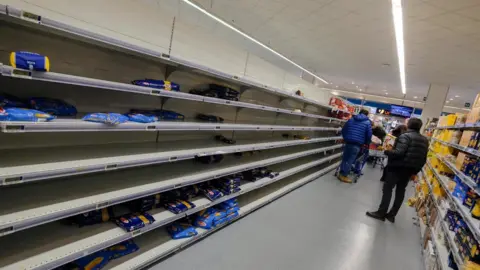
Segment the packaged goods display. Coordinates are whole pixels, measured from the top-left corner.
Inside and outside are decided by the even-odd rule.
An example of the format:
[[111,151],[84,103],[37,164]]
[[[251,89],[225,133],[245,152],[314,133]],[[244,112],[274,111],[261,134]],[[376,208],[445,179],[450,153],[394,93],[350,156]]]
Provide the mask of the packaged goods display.
[[216,123],[223,123],[224,121],[225,120],[221,117],[216,116],[214,115],[198,114],[197,117],[198,120],[209,122]]
[[91,113],[86,115],[81,119],[84,121],[92,122],[101,123],[109,125],[117,125],[128,122],[128,117],[124,115],[117,113]]
[[45,122],[50,121],[55,119],[55,117],[47,113],[40,111],[31,109],[17,108],[0,108],[0,121],[10,121],[33,122]]
[[10,55],[10,63],[12,67],[17,68],[35,71],[41,71],[48,72],[50,69],[50,61],[48,57],[41,55],[37,53],[24,51],[19,51],[17,52],[12,52]]
[[175,222],[170,225],[167,226],[167,231],[173,239],[178,239],[189,238],[197,235],[198,233],[192,225],[187,221],[178,221],[180,222]]
[[179,84],[168,81],[163,80],[145,79],[141,79],[143,80],[136,80],[132,81],[132,84],[142,86],[160,89],[170,91],[180,91],[180,86]]
[[58,99],[44,98],[30,98],[29,103],[32,109],[42,111],[52,115],[59,116],[75,116],[77,113],[77,109],[72,105],[64,101]]
[[151,215],[145,212],[143,213],[131,214],[125,215],[121,217],[116,219],[116,221],[117,225],[125,230],[125,231],[130,232],[144,227],[149,224],[151,224],[156,221],[155,220]]

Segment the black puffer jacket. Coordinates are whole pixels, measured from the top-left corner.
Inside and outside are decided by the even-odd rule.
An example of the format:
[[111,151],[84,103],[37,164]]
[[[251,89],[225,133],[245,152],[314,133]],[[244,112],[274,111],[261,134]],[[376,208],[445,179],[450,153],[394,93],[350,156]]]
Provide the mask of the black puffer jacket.
[[399,136],[396,140],[393,149],[385,151],[385,153],[388,157],[388,166],[398,168],[407,168],[414,169],[418,173],[426,162],[429,145],[427,138],[423,136],[418,132],[413,130],[408,130],[408,131]]

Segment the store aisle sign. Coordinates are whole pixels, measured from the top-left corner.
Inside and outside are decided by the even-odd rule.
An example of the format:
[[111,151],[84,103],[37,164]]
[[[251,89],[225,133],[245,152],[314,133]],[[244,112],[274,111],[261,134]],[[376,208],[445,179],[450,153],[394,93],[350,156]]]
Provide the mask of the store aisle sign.
[[465,108],[470,108],[471,107],[471,103],[465,103]]

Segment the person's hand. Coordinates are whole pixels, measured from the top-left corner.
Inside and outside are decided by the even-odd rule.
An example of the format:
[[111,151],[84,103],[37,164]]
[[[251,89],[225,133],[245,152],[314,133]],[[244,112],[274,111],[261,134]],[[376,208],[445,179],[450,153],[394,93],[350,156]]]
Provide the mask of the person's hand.
[[389,151],[393,149],[394,148],[390,145],[387,145],[385,148],[386,151]]

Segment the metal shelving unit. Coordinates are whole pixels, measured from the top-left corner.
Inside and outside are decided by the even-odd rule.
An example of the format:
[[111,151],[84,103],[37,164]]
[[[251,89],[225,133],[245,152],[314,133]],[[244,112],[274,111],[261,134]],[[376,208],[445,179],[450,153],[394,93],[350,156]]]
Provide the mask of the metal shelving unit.
[[0,75],[5,76],[23,79],[43,81],[60,84],[73,85],[88,87],[146,95],[150,95],[156,97],[173,98],[201,102],[244,108],[281,113],[299,116],[326,120],[331,121],[345,122],[345,120],[323,116],[315,114],[299,112],[291,110],[278,108],[274,107],[243,102],[226,100],[218,98],[208,97],[181,92],[169,91],[154,88],[116,82],[63,74],[52,72],[39,72],[16,69],[10,66],[0,64]]
[[445,159],[438,154],[432,151],[439,160],[446,165],[451,170],[467,185],[472,189],[477,191],[478,193],[478,186],[476,182],[468,176],[466,175],[455,167],[455,165]]
[[189,61],[173,55],[157,52],[92,32],[69,25],[10,6],[2,6],[2,19],[33,28],[37,30],[56,34],[66,38],[77,40],[81,40],[100,47],[113,48],[121,52],[132,53],[157,61],[167,64],[177,69],[200,72],[211,77],[220,79],[249,87],[260,89],[266,92],[322,107],[331,109],[332,107],[324,103],[288,92],[284,90],[268,86],[251,80],[247,78],[229,74],[206,66]]
[[[5,52],[14,49],[34,50],[37,46],[54,59],[58,73],[26,71],[0,64],[0,81],[5,84],[6,92],[24,99],[35,96],[62,99],[77,106],[78,118],[85,113],[101,111],[123,113],[133,108],[144,109],[180,110],[188,121],[182,122],[163,121],[146,124],[129,122],[115,126],[83,121],[79,119],[56,119],[49,122],[0,122],[1,149],[7,154],[0,159],[5,166],[0,167],[0,244],[10,247],[0,251],[0,269],[53,269],[102,249],[132,238],[141,246],[141,250],[110,263],[106,268],[125,269],[139,269],[205,237],[235,220],[211,230],[198,229],[200,235],[186,240],[171,240],[164,230],[164,226],[231,198],[238,198],[241,207],[238,219],[297,188],[337,168],[343,146],[339,141],[340,125],[345,121],[327,116],[328,110],[336,111],[324,101],[313,100],[242,77],[232,75],[171,55],[157,52],[78,28],[9,6],[0,5],[0,19],[6,26],[0,30],[6,41]],[[78,228],[70,223],[68,217],[116,205],[137,199],[265,166],[279,173],[277,177],[261,179],[255,182],[242,181],[240,191],[212,202],[200,195],[193,199],[197,207],[177,215],[160,207],[148,211],[157,221],[133,232],[127,232],[110,222]],[[232,101],[127,84],[130,80],[146,76],[162,76],[166,79],[176,71],[182,71],[179,76],[182,86],[194,87],[212,83],[223,84],[240,90],[242,101]],[[211,114],[225,119],[225,123],[189,122],[200,113]],[[222,154],[223,159],[217,163],[202,162],[197,158]],[[97,62],[98,55],[108,55],[109,59],[121,59],[126,62],[119,66],[113,61]],[[212,135],[220,135],[237,142],[233,146],[214,140]],[[57,50],[67,50],[73,58],[67,65],[62,66],[65,56]],[[32,40],[31,45],[19,44],[21,40]]]
[[467,147],[462,146],[458,144],[449,143],[435,138],[432,138],[433,141],[438,142],[445,145],[452,147],[457,149],[475,156],[480,157],[480,151]]
[[184,248],[193,243],[241,218],[288,193],[295,189],[312,181],[334,169],[340,164],[336,163],[319,171],[301,178],[293,183],[287,185],[259,199],[250,202],[241,206],[238,217],[225,225],[209,230],[198,229],[199,234],[195,237],[189,239],[177,240],[170,240],[169,238],[165,237],[158,239],[158,245],[152,244],[151,239],[144,241],[147,243],[140,243],[140,245],[155,246],[147,251],[139,254],[132,254],[123,259],[113,263],[111,269],[119,270],[128,269],[140,269],[149,265],[179,250]]
[[324,138],[315,138],[307,140],[288,140],[276,142],[258,143],[228,146],[224,146],[172,151],[161,151],[162,149],[156,148],[154,153],[125,155],[125,151],[119,156],[111,156],[103,158],[93,158],[85,159],[85,157],[64,161],[18,166],[6,166],[0,169],[0,185],[10,185],[56,178],[77,175],[102,172],[156,164],[174,162],[191,159],[200,156],[205,156],[221,154],[228,154],[242,152],[263,150],[324,142],[331,141],[340,140],[342,137],[326,137]]
[[2,132],[9,133],[47,132],[92,132],[107,131],[111,132],[118,131],[204,131],[340,131],[342,128],[324,127],[292,126],[270,125],[239,124],[217,123],[178,122],[156,122],[147,124],[130,122],[117,125],[108,125],[101,123],[90,122],[74,119],[56,119],[48,122],[1,122],[1,128]]
[[480,238],[480,221],[475,219],[471,217],[470,210],[465,206],[464,206],[460,200],[451,194],[447,187],[446,181],[446,177],[441,175],[434,169],[429,161],[427,161],[427,164],[433,172],[446,192],[450,201],[455,205],[455,210],[461,215],[475,237],[478,242]]
[[[152,183],[130,187],[96,195],[81,197],[71,200],[67,200],[57,203],[10,213],[6,214],[0,216],[0,235],[8,234],[74,215],[98,209],[162,192],[219,178],[236,173],[287,161],[325,152],[341,148],[342,144],[310,150],[269,158],[254,162],[249,162],[242,164],[201,172],[195,171],[190,174],[182,175],[178,177],[164,179],[160,178]],[[145,171],[146,177],[152,172],[147,168]],[[138,176],[142,172],[138,169]],[[41,201],[36,203],[41,206]],[[127,179],[130,176],[126,174],[125,175]],[[101,176],[96,177],[101,179]]]
[[[79,258],[115,244],[136,237],[154,230],[181,218],[191,215],[229,199],[234,198],[279,181],[283,179],[325,163],[330,162],[334,159],[338,158],[342,154],[336,154],[282,171],[274,178],[264,178],[255,182],[246,182],[241,185],[241,191],[221,198],[217,200],[211,201],[205,198],[198,198],[192,202],[197,206],[186,212],[176,215],[166,210],[158,209],[152,216],[157,220],[153,223],[133,232],[127,232],[111,223],[102,224],[102,227],[95,230],[89,227],[85,228],[82,236],[87,235],[88,237],[81,238],[74,237],[67,240],[53,237],[50,241],[57,247],[52,249],[48,247],[35,255],[15,263],[5,266],[1,269],[52,269]],[[51,226],[39,229],[46,231],[55,227],[59,235],[73,234],[79,229],[71,226],[60,226],[56,223]],[[339,163],[338,162],[311,175],[308,179],[312,180],[337,167]],[[29,235],[27,231],[26,237],[33,238],[42,236]],[[303,182],[299,181],[295,182],[295,187]],[[183,241],[169,240],[176,243],[180,243]],[[269,201],[270,197],[265,199]]]

